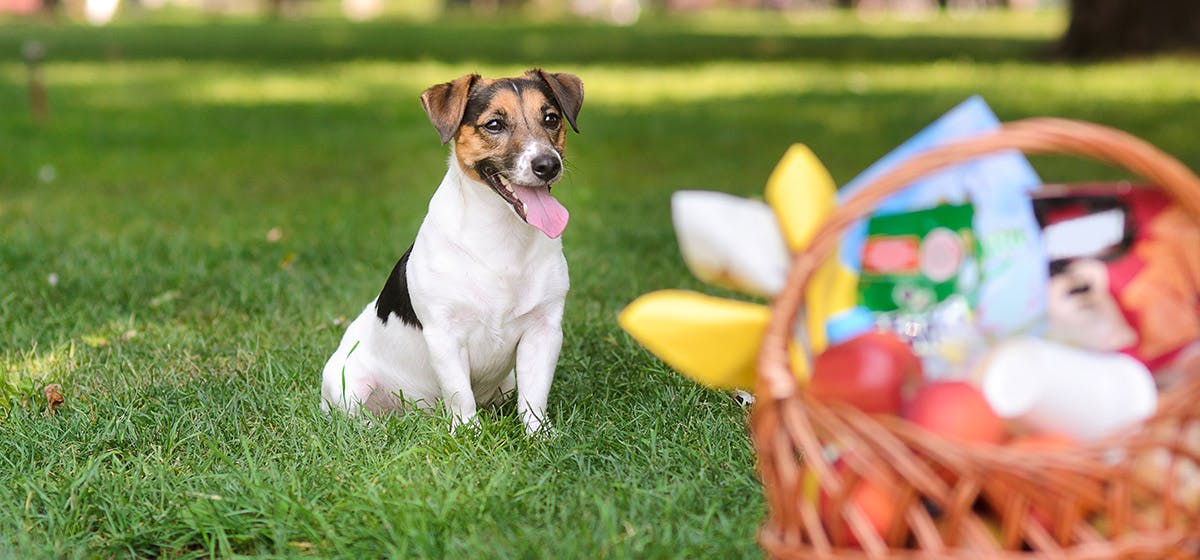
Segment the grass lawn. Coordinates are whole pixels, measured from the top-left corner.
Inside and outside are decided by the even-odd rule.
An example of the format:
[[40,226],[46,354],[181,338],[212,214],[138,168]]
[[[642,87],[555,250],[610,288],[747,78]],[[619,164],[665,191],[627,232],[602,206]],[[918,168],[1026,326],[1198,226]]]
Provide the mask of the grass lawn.
[[[263,24],[236,20],[202,23],[144,22],[99,29],[1,23],[0,33],[0,558],[301,556],[475,558],[754,558],[756,526],[765,513],[742,411],[726,395],[692,386],[634,345],[615,325],[616,311],[639,294],[661,287],[697,287],[679,260],[668,216],[669,193],[680,188],[711,188],[753,196],[790,142],[809,143],[841,183],[963,98],[980,92],[1004,119],[1049,115],[1090,119],[1128,129],[1200,168],[1200,61],[1173,58],[1079,66],[1037,62],[1036,54],[1064,25],[1058,16],[989,16],[977,19],[863,23],[840,16],[798,22],[738,16],[614,29],[590,25],[496,22],[346,24],[338,21]],[[588,87],[578,135],[568,140],[569,175],[556,193],[573,213],[564,243],[574,282],[564,324],[566,339],[551,400],[551,417],[563,435],[550,441],[529,441],[511,410],[485,415],[477,436],[449,436],[443,419],[414,413],[371,427],[318,412],[319,370],[349,320],[374,296],[414,234],[447,157],[416,101],[422,88],[470,72],[512,74],[534,64],[578,73]],[[32,36],[47,43],[52,119],[43,129],[28,117],[19,46]],[[1116,173],[1072,161],[1037,159],[1047,179],[1096,178]],[[67,402],[54,417],[44,415],[40,386],[61,382]]]

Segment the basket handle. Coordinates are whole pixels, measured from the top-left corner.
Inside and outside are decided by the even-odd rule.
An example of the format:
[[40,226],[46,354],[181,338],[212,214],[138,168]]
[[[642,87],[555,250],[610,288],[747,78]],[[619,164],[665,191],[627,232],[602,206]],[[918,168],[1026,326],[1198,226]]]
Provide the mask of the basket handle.
[[1018,150],[1028,154],[1061,154],[1081,156],[1120,166],[1160,186],[1194,218],[1200,221],[1200,179],[1179,161],[1145,141],[1120,130],[1087,122],[1054,118],[1034,118],[1008,123],[995,131],[927,150],[892,168],[835,209],[813,237],[808,247],[793,258],[785,286],[771,305],[771,315],[759,354],[757,390],[760,398],[791,398],[797,386],[789,364],[787,347],[791,338],[792,327],[804,302],[806,288],[815,270],[835,250],[842,235],[851,224],[867,216],[885,198],[927,175],[968,160],[1002,151]]

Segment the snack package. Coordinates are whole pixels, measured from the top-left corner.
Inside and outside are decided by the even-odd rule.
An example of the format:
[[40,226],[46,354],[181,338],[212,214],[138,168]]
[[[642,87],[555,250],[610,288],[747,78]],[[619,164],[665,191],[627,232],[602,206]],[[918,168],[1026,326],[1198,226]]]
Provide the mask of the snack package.
[[878,326],[904,338],[921,358],[928,377],[936,379],[960,370],[982,351],[983,344],[972,310],[977,306],[980,281],[979,248],[973,228],[974,207],[969,205],[943,205],[919,211],[873,217],[868,221],[859,286],[859,303],[874,312]]
[[863,252],[859,288],[861,303],[871,310],[886,312],[924,313],[956,294],[966,298],[971,307],[975,305],[979,283],[978,250],[972,227],[974,208],[970,205],[944,205],[921,211],[873,217],[868,221],[868,235]]
[[1050,271],[1048,317],[1050,337],[1081,347],[1129,354],[1157,372],[1170,366],[1178,357],[1200,340],[1200,226],[1158,189],[1130,187],[1126,185],[1078,185],[1049,187],[1034,200],[1043,233]]
[[[1035,329],[1045,310],[1047,274],[1040,232],[1029,196],[1042,182],[1022,154],[1011,152],[975,159],[925,177],[883,202],[871,218],[928,209],[942,205],[970,205],[973,209],[971,224],[980,249],[978,261],[978,285],[972,298],[953,298],[939,309],[942,315],[954,315],[954,321],[967,320],[985,337],[993,338]],[[976,96],[965,101],[866,170],[838,192],[840,201],[852,196],[872,180],[912,155],[934,146],[997,129],[1000,123],[983,100]],[[861,274],[869,224],[864,220],[849,229],[841,244],[840,260],[848,269]],[[936,320],[926,316],[921,322],[925,324],[945,323],[946,330],[954,328],[947,317]]]

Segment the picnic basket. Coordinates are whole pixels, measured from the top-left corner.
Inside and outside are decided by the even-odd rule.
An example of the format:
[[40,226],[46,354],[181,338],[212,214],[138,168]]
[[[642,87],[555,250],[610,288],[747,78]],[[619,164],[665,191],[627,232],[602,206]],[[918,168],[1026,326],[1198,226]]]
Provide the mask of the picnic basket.
[[[1008,123],[996,131],[925,151],[890,170],[836,209],[815,234],[806,250],[794,256],[785,288],[772,303],[771,318],[758,358],[757,399],[751,414],[751,430],[769,514],[759,533],[759,543],[770,557],[802,559],[959,559],[1070,560],[1120,558],[1200,558],[1200,506],[1181,492],[1186,472],[1194,476],[1200,460],[1200,359],[1185,365],[1190,373],[1182,381],[1160,393],[1158,412],[1141,426],[1099,442],[1058,450],[1022,450],[998,446],[969,446],[945,440],[898,418],[870,416],[847,405],[817,401],[798,385],[788,362],[793,326],[805,302],[805,288],[819,264],[834,251],[844,231],[888,196],[923,176],[960,162],[1002,151],[1081,156],[1120,166],[1160,187],[1190,215],[1200,221],[1200,181],[1187,167],[1143,140],[1114,129],[1090,123],[1052,118],[1038,118]],[[865,480],[886,494],[897,512],[886,531],[876,533],[862,509],[848,496]],[[851,451],[837,466],[827,452],[830,447]],[[1161,469],[1147,475],[1143,468],[1150,456]],[[835,546],[847,542],[847,531],[858,546]],[[1051,515],[1033,516],[1034,507]]]

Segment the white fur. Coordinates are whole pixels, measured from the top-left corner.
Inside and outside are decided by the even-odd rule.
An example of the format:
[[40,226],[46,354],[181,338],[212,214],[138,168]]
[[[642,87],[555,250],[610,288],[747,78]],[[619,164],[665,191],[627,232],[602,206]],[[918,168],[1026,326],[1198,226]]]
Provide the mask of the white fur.
[[542,140],[534,140],[526,143],[518,155],[512,171],[513,175],[509,179],[518,184],[530,185],[543,183],[541,179],[537,178],[532,171],[532,160],[542,154],[555,156],[561,168],[562,158],[549,142]]
[[377,316],[373,300],[349,326],[339,346],[323,368],[322,408],[337,407],[357,415],[363,407],[378,414],[411,402],[428,409],[444,401],[456,425],[473,420],[477,407],[492,403],[516,389],[518,411],[529,434],[544,427],[547,398],[562,342],[561,321],[569,280],[561,243],[525,223],[489,186],[464,176],[452,151],[448,172],[433,196],[407,265],[407,281],[414,309],[424,328],[409,327],[393,314],[385,326]]

